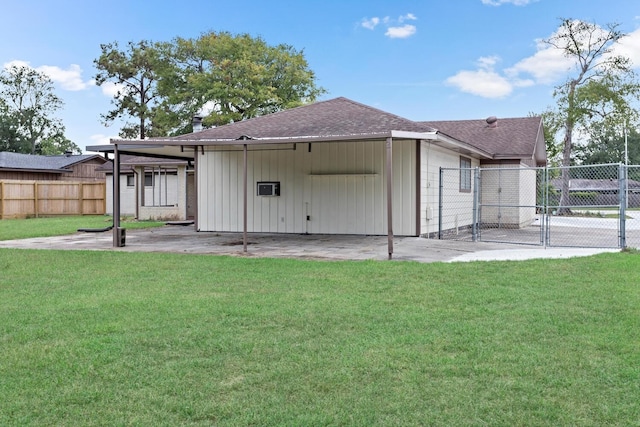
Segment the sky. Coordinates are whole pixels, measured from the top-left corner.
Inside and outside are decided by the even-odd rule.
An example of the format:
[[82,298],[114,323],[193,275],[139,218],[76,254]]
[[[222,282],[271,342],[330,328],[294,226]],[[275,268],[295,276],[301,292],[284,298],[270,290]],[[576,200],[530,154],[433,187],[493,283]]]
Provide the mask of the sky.
[[0,67],[16,64],[29,66],[49,75],[55,84],[55,92],[66,104],[57,114],[66,128],[66,136],[84,150],[89,145],[107,144],[110,138],[118,138],[118,125],[104,127],[99,116],[111,110],[111,93],[94,83],[94,60],[100,56],[100,45],[116,41],[122,46],[129,41],[170,41],[176,37],[193,38],[211,30],[262,37],[270,45],[287,44],[302,52],[317,77],[317,84],[326,90],[323,100],[342,96],[412,120],[424,121],[520,117],[540,113],[554,104],[553,89],[570,74],[570,65],[540,41],[555,34],[562,19],[577,19],[601,25],[615,23],[628,35],[618,49],[632,60],[636,71],[640,72],[640,0],[630,0],[262,0],[185,2],[174,0],[110,0],[100,4],[83,0],[3,0],[0,32]]

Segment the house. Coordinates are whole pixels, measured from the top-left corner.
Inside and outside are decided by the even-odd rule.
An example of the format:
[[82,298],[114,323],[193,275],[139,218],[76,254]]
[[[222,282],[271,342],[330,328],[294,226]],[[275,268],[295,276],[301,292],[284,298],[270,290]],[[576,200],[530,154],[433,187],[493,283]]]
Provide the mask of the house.
[[[155,155],[194,160],[197,207],[195,222],[197,231],[288,233],[389,235],[391,257],[393,235],[415,236],[431,234],[441,226],[434,212],[438,208],[439,168],[459,169],[455,187],[462,200],[472,206],[471,169],[479,166],[504,167],[522,167],[546,164],[541,118],[537,117],[509,120],[471,121],[456,129],[455,122],[416,122],[341,97],[172,138],[157,138],[139,141],[113,140],[110,146],[88,147],[94,151],[114,152],[116,158],[124,154]],[[522,191],[535,200],[535,188],[522,187]]]
[[0,180],[9,180],[52,181],[56,180],[75,181],[104,181],[104,173],[95,170],[108,161],[101,156],[94,154],[73,155],[69,153],[61,155],[42,156],[8,152],[0,152]]
[[[120,163],[120,216],[131,216],[143,220],[186,220],[195,218],[195,185],[194,170],[187,159],[173,159],[128,155],[122,155]],[[97,169],[106,175],[107,204],[107,214],[113,214],[113,162],[109,161]]]

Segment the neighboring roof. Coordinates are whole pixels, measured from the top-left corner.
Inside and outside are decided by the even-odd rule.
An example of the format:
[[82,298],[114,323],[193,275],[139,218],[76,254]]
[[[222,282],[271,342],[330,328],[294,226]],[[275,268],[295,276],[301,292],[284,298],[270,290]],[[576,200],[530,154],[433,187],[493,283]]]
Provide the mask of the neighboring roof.
[[[162,167],[184,165],[188,164],[188,160],[172,159],[154,157],[138,156],[123,154],[120,157],[121,171],[133,170],[135,166],[164,166]],[[96,171],[111,173],[113,170],[113,162],[110,160],[97,168]]]
[[435,130],[424,124],[418,123],[342,97],[315,103],[209,129],[172,138],[176,140],[191,140],[224,139],[233,140],[245,138],[267,139],[272,138],[287,138],[349,136],[382,133],[393,131],[422,132],[434,132]]
[[496,158],[511,158],[530,159],[535,158],[538,164],[546,164],[546,150],[541,117],[508,118],[502,118],[498,119],[494,117],[484,120],[427,121],[422,123],[454,138],[461,140],[490,153]]
[[0,169],[9,170],[18,170],[39,171],[55,173],[63,173],[72,172],[68,168],[73,165],[95,159],[101,159],[106,161],[102,156],[94,154],[80,155],[61,155],[45,156],[6,152],[0,152]]
[[[603,191],[618,191],[620,184],[618,179],[569,179],[569,187],[570,191],[590,191],[594,192]],[[630,179],[626,181],[629,189],[636,189],[640,188],[640,181]],[[558,189],[560,189],[562,185],[562,178],[555,178],[551,180],[552,186]]]

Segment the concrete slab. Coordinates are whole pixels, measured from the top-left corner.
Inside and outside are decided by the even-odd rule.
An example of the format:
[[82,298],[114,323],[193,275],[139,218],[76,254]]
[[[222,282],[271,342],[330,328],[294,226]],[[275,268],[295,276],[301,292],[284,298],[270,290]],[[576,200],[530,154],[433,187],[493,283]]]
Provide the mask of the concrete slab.
[[[271,234],[249,233],[248,238],[248,252],[243,253],[242,233],[224,233],[196,232],[192,226],[174,226],[126,231],[126,246],[117,249],[112,246],[113,238],[112,232],[94,233],[77,233],[66,236],[0,241],[0,248],[50,249],[73,250],[101,250],[131,252],[160,252],[227,255],[235,256],[337,260],[387,260],[387,236],[366,236]],[[597,253],[616,251],[612,249],[548,248],[500,243],[474,242],[429,239],[416,237],[395,237],[393,260],[425,262],[447,262],[493,260],[518,260],[536,258],[562,258],[593,255]]]

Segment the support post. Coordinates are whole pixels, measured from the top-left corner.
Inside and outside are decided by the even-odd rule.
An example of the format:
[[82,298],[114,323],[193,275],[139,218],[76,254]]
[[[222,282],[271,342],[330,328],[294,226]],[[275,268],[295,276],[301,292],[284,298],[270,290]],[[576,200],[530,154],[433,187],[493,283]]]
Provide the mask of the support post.
[[620,230],[619,242],[619,246],[622,250],[626,248],[626,221],[627,191],[626,193],[627,185],[627,166],[620,163],[619,168],[619,201],[620,207],[619,214],[620,222],[619,226]]
[[198,183],[199,164],[198,157],[198,146],[193,146],[194,152],[194,188],[195,194],[196,208],[194,214],[194,228],[196,231],[200,231],[199,224],[199,218],[198,214],[199,206]]
[[247,251],[247,214],[248,184],[247,174],[248,160],[247,144],[244,144],[243,149],[243,250],[245,254]]
[[388,249],[388,259],[391,260],[393,255],[393,214],[392,191],[393,187],[392,152],[392,138],[390,137],[386,139],[386,167],[387,201]]
[[443,205],[443,179],[444,171],[441,166],[439,169],[439,187],[438,222],[438,239],[442,239],[442,235]]
[[480,171],[477,166],[474,170],[473,193],[473,202],[472,237],[472,241],[475,242],[478,240],[478,221],[479,199],[479,195]]
[[120,154],[118,148],[118,144],[115,144],[114,149],[113,172],[112,176],[113,180],[113,193],[112,197],[113,201],[113,247],[121,247],[120,233],[119,228],[120,230]]

